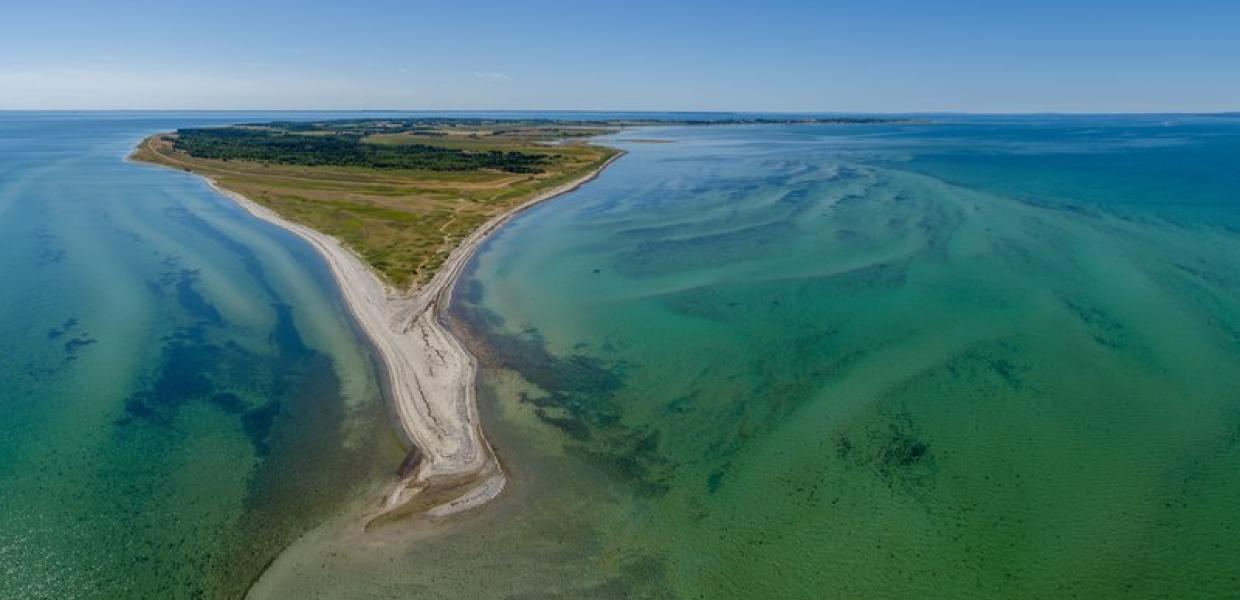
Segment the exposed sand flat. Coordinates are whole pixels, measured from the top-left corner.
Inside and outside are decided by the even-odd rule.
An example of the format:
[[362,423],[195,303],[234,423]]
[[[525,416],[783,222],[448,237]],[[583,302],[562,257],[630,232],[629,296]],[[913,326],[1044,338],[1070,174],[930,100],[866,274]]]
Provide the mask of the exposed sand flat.
[[486,237],[527,207],[573,190],[590,180],[624,153],[619,154],[580,178],[544,192],[483,224],[456,248],[428,284],[405,293],[388,287],[364,261],[335,238],[289,220],[241,195],[222,188],[209,178],[202,176],[215,190],[238,203],[252,215],[287,229],[310,243],[325,258],[357,322],[373,343],[385,367],[391,404],[403,434],[415,447],[402,469],[402,478],[395,483],[380,507],[366,518],[368,522],[393,514],[424,512],[432,516],[444,516],[474,508],[497,496],[504,489],[505,477],[480,427],[475,396],[476,360],[448,330],[440,319],[450,304],[453,286],[469,259]]

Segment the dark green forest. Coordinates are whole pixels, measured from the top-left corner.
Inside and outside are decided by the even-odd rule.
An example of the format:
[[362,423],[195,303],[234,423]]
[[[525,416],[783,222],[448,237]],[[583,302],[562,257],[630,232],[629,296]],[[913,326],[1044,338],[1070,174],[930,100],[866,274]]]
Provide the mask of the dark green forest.
[[471,151],[420,144],[379,145],[362,142],[362,135],[347,133],[306,135],[277,130],[239,127],[179,129],[175,141],[175,149],[195,157],[209,159],[254,161],[305,166],[350,166],[386,169],[411,169],[437,171],[467,171],[483,169],[493,169],[516,173],[540,173],[548,157],[543,155],[501,150]]

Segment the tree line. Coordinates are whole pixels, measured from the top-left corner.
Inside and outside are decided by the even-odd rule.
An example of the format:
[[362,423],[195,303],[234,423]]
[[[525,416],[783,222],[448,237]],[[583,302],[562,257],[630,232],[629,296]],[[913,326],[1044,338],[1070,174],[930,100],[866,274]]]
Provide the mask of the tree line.
[[471,151],[420,144],[385,145],[365,143],[359,134],[300,135],[276,130],[233,127],[219,128],[194,128],[178,130],[174,148],[195,157],[208,159],[253,161],[306,166],[351,166],[384,169],[412,169],[438,171],[462,171],[493,169],[516,173],[541,173],[540,166],[548,160],[545,155],[499,150]]

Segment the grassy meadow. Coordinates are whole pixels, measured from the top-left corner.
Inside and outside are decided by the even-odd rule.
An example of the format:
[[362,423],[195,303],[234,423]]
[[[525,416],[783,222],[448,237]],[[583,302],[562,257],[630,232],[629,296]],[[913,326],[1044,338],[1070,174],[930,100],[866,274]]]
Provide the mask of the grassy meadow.
[[285,161],[273,150],[270,159],[254,160],[263,153],[247,147],[244,160],[201,156],[178,146],[178,133],[159,134],[146,139],[135,153],[134,159],[181,168],[209,177],[224,188],[241,194],[290,219],[341,239],[397,288],[415,287],[429,280],[454,248],[485,221],[549,189],[585,175],[615,155],[617,150],[585,143],[590,136],[608,132],[607,128],[538,123],[408,124],[373,121],[311,124],[272,124],[231,128],[241,133],[257,132],[286,141],[335,136],[352,143],[376,146],[385,151],[454,151],[459,157],[503,153],[509,156],[534,157],[532,172],[512,172],[499,168],[460,167],[407,169],[348,164],[300,164]]

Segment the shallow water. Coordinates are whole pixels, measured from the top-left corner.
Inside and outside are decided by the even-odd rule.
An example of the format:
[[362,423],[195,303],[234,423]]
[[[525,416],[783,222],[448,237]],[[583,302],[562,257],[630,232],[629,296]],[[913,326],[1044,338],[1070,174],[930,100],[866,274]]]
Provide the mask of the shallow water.
[[513,478],[509,492],[489,510],[417,543],[316,558],[327,579],[305,568],[283,589],[323,597],[923,597],[1220,597],[1235,593],[1240,557],[1240,244],[1240,122],[1222,117],[944,117],[929,125],[665,128],[626,133],[613,142],[631,152],[592,184],[521,215],[487,244],[458,288],[454,318],[484,362],[482,407],[490,435]]
[[[271,572],[277,596],[372,597],[1217,597],[1234,594],[1240,557],[1240,396],[1240,122],[1227,118],[1147,117],[940,117],[928,125],[675,128],[642,129],[613,138],[630,153],[588,186],[522,214],[486,245],[457,289],[453,323],[483,361],[481,408],[489,435],[513,480],[491,507],[424,531],[383,530],[372,544],[343,545],[321,531]],[[367,500],[401,457],[376,389],[377,375],[318,259],[292,236],[249,218],[190,176],[122,161],[132,144],[151,131],[188,125],[282,118],[268,114],[0,114],[0,374],[4,432],[0,439],[0,597],[235,597],[287,543],[349,504]]]
[[231,113],[0,113],[0,276],[0,412],[0,598],[139,598],[238,597],[283,547],[360,492],[388,478],[401,450],[389,427],[372,358],[347,317],[326,268],[305,243],[248,216],[193,176],[123,160],[138,140],[153,132],[183,126],[272,117]]

